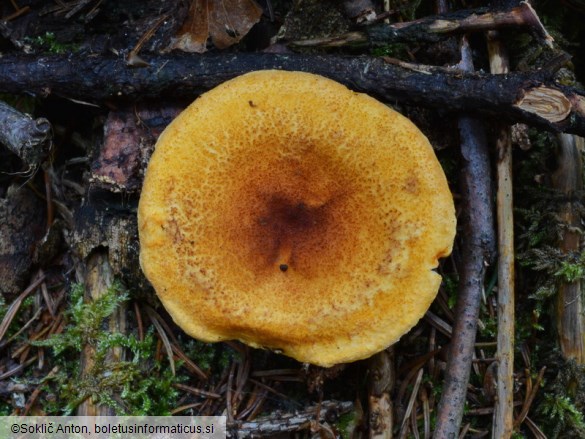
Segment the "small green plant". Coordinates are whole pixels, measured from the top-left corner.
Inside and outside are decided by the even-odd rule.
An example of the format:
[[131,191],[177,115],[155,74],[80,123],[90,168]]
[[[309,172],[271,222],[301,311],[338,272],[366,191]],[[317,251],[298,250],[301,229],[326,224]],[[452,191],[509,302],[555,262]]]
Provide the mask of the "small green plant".
[[585,265],[583,264],[584,254],[581,254],[578,261],[575,263],[570,262],[565,260],[561,261],[561,265],[559,269],[553,274],[566,282],[571,283],[584,278],[585,276]]
[[563,396],[556,394],[546,394],[543,401],[540,405],[539,410],[540,414],[554,421],[552,428],[552,437],[558,437],[560,433],[569,428],[582,436],[579,437],[585,437],[585,421],[583,413],[579,410],[568,396]]
[[447,274],[443,276],[443,286],[447,295],[448,301],[448,305],[450,309],[454,309],[456,305],[457,297],[457,293],[459,281],[456,275],[452,274]]
[[350,439],[353,435],[353,433],[357,425],[356,422],[356,413],[353,411],[349,412],[340,416],[336,426],[339,433],[342,439]]
[[[78,405],[89,398],[97,404],[111,407],[117,414],[132,415],[167,415],[175,405],[178,395],[172,384],[178,380],[168,368],[152,360],[155,356],[156,340],[151,330],[141,342],[133,335],[126,335],[102,330],[104,323],[128,298],[128,294],[119,283],[114,283],[105,294],[89,303],[85,303],[82,285],[73,286],[71,293],[71,306],[66,315],[69,324],[62,333],[41,341],[35,342],[35,345],[52,348],[55,359],[60,368],[52,382],[60,399],[60,403],[48,405],[45,409],[49,412],[59,411],[55,414],[72,414]],[[88,349],[92,350],[92,359],[89,369],[81,371],[79,367],[79,359],[83,351]],[[112,360],[113,349],[121,349],[125,351],[129,360],[119,361]],[[71,377],[79,377],[72,381]]]

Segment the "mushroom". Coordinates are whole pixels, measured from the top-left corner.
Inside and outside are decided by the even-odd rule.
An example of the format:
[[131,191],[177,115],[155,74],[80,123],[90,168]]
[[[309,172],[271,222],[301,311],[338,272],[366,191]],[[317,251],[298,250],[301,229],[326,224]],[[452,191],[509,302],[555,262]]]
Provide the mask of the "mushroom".
[[259,71],[237,77],[200,96],[163,131],[147,169],[138,210],[141,267],[171,316],[187,334],[207,342],[236,339],[254,347],[269,348],[304,362],[325,366],[366,358],[394,343],[421,319],[436,295],[442,278],[434,271],[440,258],[451,253],[455,232],[454,204],[444,173],[426,137],[406,118],[365,94],[356,93],[331,80],[305,72]]

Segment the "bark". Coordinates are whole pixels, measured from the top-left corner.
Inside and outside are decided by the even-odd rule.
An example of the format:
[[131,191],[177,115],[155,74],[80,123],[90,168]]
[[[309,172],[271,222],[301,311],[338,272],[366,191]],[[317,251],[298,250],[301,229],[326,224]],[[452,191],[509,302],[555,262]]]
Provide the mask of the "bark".
[[69,235],[69,242],[76,255],[82,260],[89,258],[98,247],[103,248],[107,251],[108,263],[112,270],[114,276],[118,276],[140,288],[144,286],[144,278],[140,271],[138,260],[139,246],[136,215],[136,201],[123,199],[105,191],[90,191],[88,197],[90,201],[78,207],[74,212],[74,229]]
[[26,187],[21,187],[14,185],[9,187],[5,194],[0,194],[0,294],[14,294],[22,290],[28,281],[34,261],[34,254],[43,235],[46,226],[43,203],[33,192]]
[[236,423],[237,435],[239,439],[255,437],[265,437],[275,435],[309,430],[314,426],[316,422],[335,421],[341,415],[350,412],[353,408],[353,404],[349,402],[323,401],[320,405],[312,407],[300,412],[294,413],[278,413],[260,418],[254,421],[240,422]]
[[[582,153],[585,143],[581,137],[563,134],[559,136],[559,152],[558,157],[559,165],[552,178],[553,186],[564,193],[568,200],[561,208],[558,216],[566,227],[560,246],[562,252],[566,254],[580,252],[582,237],[582,223],[576,194],[583,190],[583,164]],[[572,282],[563,281],[559,286],[556,307],[557,330],[559,335],[559,342],[563,356],[567,359],[574,359],[578,364],[585,365],[585,307],[581,280],[576,280]]]
[[0,101],[0,142],[16,155],[31,168],[39,165],[48,154],[51,145],[52,135],[52,130],[50,122],[44,118],[33,119],[28,115],[23,113]]
[[[496,144],[497,160],[497,194],[496,198],[497,208],[498,242],[498,308],[497,355],[497,381],[494,420],[493,437],[505,439],[510,438],[513,432],[513,405],[514,337],[515,328],[514,321],[514,273],[514,262],[515,258],[514,245],[514,232],[512,172],[512,155],[511,132],[510,127],[501,128]],[[493,74],[506,74],[509,70],[508,57],[496,32],[489,32],[488,37],[488,49],[490,57],[490,68]]]
[[478,138],[470,132],[484,131],[478,120],[467,117],[461,117],[459,124],[462,140],[463,170],[462,195],[464,203],[462,219],[463,229],[462,258],[464,262],[460,275],[455,324],[450,344],[444,388],[439,407],[437,425],[434,438],[457,438],[463,414],[474,348],[486,263],[490,260],[494,243],[493,228],[493,215],[491,209],[491,182],[489,156],[484,134]]
[[71,55],[36,58],[6,56],[0,59],[0,92],[20,94],[24,90],[44,95],[51,93],[85,101],[101,102],[114,99],[158,99],[165,97],[192,99],[201,93],[231,78],[251,71],[269,69],[294,70],[319,74],[341,82],[353,89],[371,94],[387,102],[400,101],[404,103],[493,116],[511,122],[521,121],[548,129],[585,135],[585,94],[574,89],[554,84],[550,78],[558,65],[532,72],[491,75],[483,73],[465,73],[430,67],[390,63],[381,58],[328,55],[274,54],[264,53],[229,54],[151,56],[143,55],[150,65],[145,68],[129,68],[123,59],[100,56]]
[[94,188],[102,189],[110,192],[127,194],[139,192],[142,185],[143,174],[152,153],[156,140],[165,127],[179,114],[182,108],[176,105],[157,105],[151,104],[126,106],[109,113],[104,124],[104,140],[99,150],[97,158],[92,162],[90,182]]
[[393,427],[393,406],[391,396],[395,383],[394,348],[391,347],[371,357],[369,364],[370,371],[369,390],[369,439],[391,439]]
[[[461,248],[463,265],[460,274],[455,324],[450,344],[444,387],[437,414],[437,425],[433,437],[453,439],[458,437],[466,398],[472,360],[474,352],[476,333],[486,267],[494,253],[495,241],[493,222],[490,162],[484,127],[480,121],[468,116],[460,116],[458,125],[460,130],[462,162],[461,193],[463,202],[461,220],[463,227],[463,236]],[[472,67],[470,50],[463,39],[461,66],[468,70]]]
[[516,29],[529,29],[550,46],[553,40],[542,24],[533,8],[527,2],[522,2],[520,6],[502,11],[491,11],[486,8],[462,10],[433,17],[428,17],[410,22],[371,26],[366,29],[368,39],[372,45],[381,45],[395,43],[431,43],[438,42],[451,35],[490,30],[512,27]]
[[[87,301],[93,301],[104,295],[111,286],[114,280],[114,275],[108,259],[108,254],[102,247],[94,251],[87,260],[84,265],[86,271],[84,274],[84,281],[86,292],[85,296]],[[109,407],[98,405],[90,398],[80,404],[77,410],[77,416],[112,416],[116,414],[113,409]],[[81,375],[85,376],[93,373],[95,352],[96,346],[86,345],[82,352],[80,364],[81,364]],[[121,307],[116,310],[115,314],[110,317],[107,329],[109,333],[124,333],[126,324],[124,307]],[[111,350],[109,354],[111,362],[118,362],[123,360],[124,353],[122,347],[116,347]]]
[[459,34],[511,28],[519,30],[529,30],[548,46],[552,48],[553,39],[547,32],[533,8],[527,2],[522,2],[520,6],[496,11],[485,8],[460,10],[450,13],[445,13],[432,17],[428,17],[408,22],[402,22],[391,24],[379,24],[366,27],[364,31],[357,31],[330,37],[298,40],[288,43],[294,47],[333,47],[364,44],[368,43],[373,46],[385,46],[389,44],[404,43],[427,43],[437,43],[451,36]]
[[345,14],[358,22],[367,21],[376,17],[375,6],[371,0],[344,0],[342,4]]

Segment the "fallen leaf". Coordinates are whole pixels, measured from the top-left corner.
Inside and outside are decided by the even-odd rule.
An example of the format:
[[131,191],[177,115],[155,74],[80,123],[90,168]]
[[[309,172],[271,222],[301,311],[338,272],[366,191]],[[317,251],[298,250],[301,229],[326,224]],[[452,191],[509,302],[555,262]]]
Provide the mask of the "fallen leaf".
[[210,37],[216,48],[223,49],[239,42],[249,31],[254,24],[258,22],[263,10],[252,0],[192,0],[187,18],[177,35],[171,42],[169,49],[179,49],[187,52],[204,53],[207,49],[207,42]]

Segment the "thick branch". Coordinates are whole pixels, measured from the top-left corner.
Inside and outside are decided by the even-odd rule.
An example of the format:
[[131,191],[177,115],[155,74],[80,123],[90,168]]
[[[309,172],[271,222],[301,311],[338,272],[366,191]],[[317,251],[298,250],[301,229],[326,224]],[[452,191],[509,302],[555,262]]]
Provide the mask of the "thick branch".
[[549,129],[585,135],[585,95],[573,89],[557,86],[547,79],[551,72],[544,71],[499,75],[447,72],[443,69],[406,67],[389,63],[380,58],[287,54],[240,53],[240,54],[201,55],[145,56],[151,66],[144,68],[129,68],[123,59],[97,56],[57,56],[37,59],[7,56],[0,59],[0,92],[20,94],[24,90],[41,94],[51,93],[87,101],[100,101],[119,98],[138,99],[168,97],[191,98],[229,79],[250,71],[272,69],[305,71],[320,74],[343,83],[356,90],[366,92],[389,102],[401,101],[407,103],[465,112],[480,112],[513,122],[521,121]]

